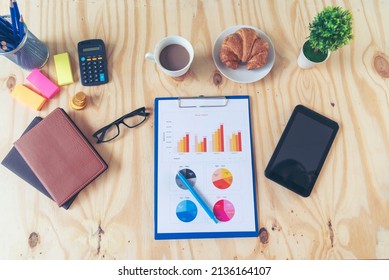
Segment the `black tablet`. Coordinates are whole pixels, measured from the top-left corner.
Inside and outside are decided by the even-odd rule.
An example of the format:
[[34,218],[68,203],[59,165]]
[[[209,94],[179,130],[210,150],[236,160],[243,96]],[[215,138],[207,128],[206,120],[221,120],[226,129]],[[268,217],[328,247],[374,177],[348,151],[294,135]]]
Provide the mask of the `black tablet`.
[[272,156],[265,170],[266,177],[304,197],[308,197],[312,190],[339,128],[337,123],[318,113],[299,104],[295,108],[284,130]]

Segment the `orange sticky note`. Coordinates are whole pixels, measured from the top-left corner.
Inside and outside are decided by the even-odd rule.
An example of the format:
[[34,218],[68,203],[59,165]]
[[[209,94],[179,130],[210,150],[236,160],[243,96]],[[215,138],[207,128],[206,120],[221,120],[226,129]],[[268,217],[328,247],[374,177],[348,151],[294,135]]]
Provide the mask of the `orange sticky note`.
[[16,85],[11,95],[21,102],[25,104],[31,108],[38,111],[41,110],[42,107],[46,101],[46,99],[30,89],[25,86],[21,84],[17,85]]

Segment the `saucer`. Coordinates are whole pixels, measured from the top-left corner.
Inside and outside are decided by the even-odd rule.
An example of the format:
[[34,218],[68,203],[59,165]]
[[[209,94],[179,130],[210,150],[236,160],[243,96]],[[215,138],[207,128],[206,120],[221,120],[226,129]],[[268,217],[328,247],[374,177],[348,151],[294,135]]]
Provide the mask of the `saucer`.
[[[225,30],[219,35],[214,44],[212,55],[216,66],[219,71],[227,78],[235,82],[242,83],[250,83],[258,81],[265,77],[269,73],[272,68],[274,64],[275,58],[275,52],[274,47],[270,38],[261,30],[257,28],[251,26],[245,25],[236,25],[238,26],[233,26]],[[233,69],[229,68],[223,64],[220,60],[219,55],[220,51],[223,41],[227,36],[236,32],[241,28],[250,28],[255,30],[260,37],[268,42],[269,46],[269,53],[267,63],[266,65],[260,68],[252,70],[247,70],[245,65],[239,65],[237,69]]]

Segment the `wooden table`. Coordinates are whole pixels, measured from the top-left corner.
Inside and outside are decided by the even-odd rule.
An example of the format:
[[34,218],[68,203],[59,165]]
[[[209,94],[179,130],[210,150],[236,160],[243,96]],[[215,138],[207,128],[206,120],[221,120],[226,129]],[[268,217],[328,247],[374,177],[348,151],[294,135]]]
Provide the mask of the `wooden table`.
[[[10,92],[15,85],[26,83],[28,73],[4,58],[0,57],[0,159],[4,157],[35,115],[44,117],[57,107],[63,107],[91,142],[95,143],[91,135],[97,129],[126,113],[144,105],[152,111],[154,98],[163,96],[232,95],[249,95],[251,99],[257,195],[261,233],[257,238],[154,241],[154,178],[154,118],[135,129],[124,129],[118,141],[94,146],[109,165],[109,170],[81,192],[69,211],[63,210],[5,168],[0,167],[0,259],[326,259],[389,258],[389,36],[388,27],[389,1],[338,1],[339,5],[351,10],[354,18],[354,41],[333,54],[325,64],[309,70],[300,69],[296,62],[302,43],[308,35],[308,24],[321,9],[332,1],[174,1],[170,0],[132,1],[70,1],[31,0],[18,3],[29,29],[49,46],[51,55],[69,51],[74,72],[75,83],[61,88],[61,92],[46,104],[41,112],[33,111],[11,97]],[[298,104],[303,104],[337,121],[341,128],[310,198],[300,197],[265,178],[264,169],[293,109]],[[250,84],[241,84],[230,81],[220,75],[213,62],[211,52],[215,39],[226,28],[239,24],[247,24],[261,29],[272,39],[276,52],[275,64],[270,74],[260,81]],[[180,34],[192,42],[195,52],[195,59],[189,73],[182,79],[169,78],[143,58],[163,36]],[[76,47],[78,42],[89,38],[103,38],[107,48],[110,82],[104,86],[84,87],[80,84]],[[70,96],[82,90],[88,95],[88,106],[83,111],[73,111],[69,104]],[[56,74],[52,56],[42,71],[55,80]],[[0,14],[8,14],[8,1],[1,1]]]

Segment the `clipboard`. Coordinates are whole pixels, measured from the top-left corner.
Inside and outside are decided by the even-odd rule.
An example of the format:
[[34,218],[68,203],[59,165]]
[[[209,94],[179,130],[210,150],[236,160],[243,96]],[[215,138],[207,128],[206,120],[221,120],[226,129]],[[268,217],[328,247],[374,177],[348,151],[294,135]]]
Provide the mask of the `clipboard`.
[[[256,190],[254,166],[250,104],[249,96],[227,96],[207,97],[201,96],[192,98],[164,97],[155,99],[155,128],[154,217],[154,239],[171,239],[251,237],[258,237],[258,224]],[[199,203],[178,177],[177,172],[183,174],[192,187],[197,191],[218,220],[212,220],[206,212],[203,205]]]

